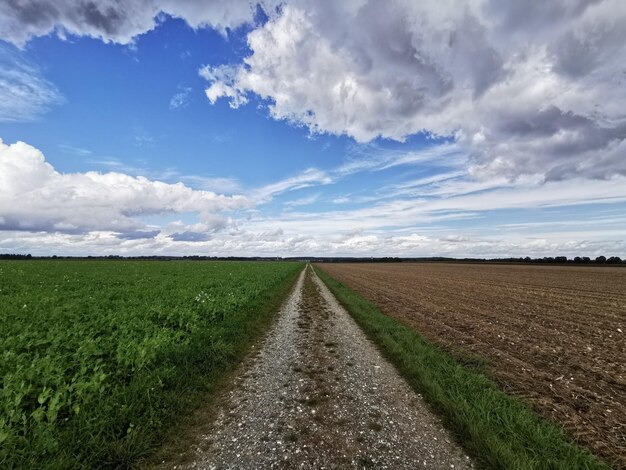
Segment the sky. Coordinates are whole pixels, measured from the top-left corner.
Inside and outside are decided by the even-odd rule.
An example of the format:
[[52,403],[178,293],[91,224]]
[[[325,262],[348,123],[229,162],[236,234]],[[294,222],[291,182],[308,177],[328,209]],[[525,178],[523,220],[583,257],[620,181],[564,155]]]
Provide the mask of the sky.
[[0,5],[0,253],[29,253],[36,255],[368,256],[516,257],[626,255],[626,3],[622,0],[467,0],[345,0],[230,1],[170,0],[1,0]]

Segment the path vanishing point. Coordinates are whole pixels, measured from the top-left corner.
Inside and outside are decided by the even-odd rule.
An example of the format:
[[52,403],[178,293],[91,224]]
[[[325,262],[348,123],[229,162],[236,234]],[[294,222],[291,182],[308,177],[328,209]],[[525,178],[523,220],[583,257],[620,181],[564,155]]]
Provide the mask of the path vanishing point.
[[379,468],[384,469],[459,469],[474,468],[471,461],[429,409],[422,398],[411,389],[390,363],[386,361],[311,268],[307,266],[300,275],[295,287],[282,306],[277,319],[264,340],[240,366],[228,392],[218,405],[219,409],[209,432],[187,451],[185,463],[176,468],[213,469],[301,469]]

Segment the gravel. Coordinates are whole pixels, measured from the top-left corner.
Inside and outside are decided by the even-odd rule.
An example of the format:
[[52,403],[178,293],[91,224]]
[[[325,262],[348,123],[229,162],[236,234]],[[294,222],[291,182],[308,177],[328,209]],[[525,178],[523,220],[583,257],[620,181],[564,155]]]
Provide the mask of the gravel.
[[185,464],[177,468],[226,469],[289,468],[318,469],[351,468],[410,469],[422,468],[455,469],[473,468],[472,463],[428,408],[421,397],[412,390],[367,338],[309,266],[301,274],[295,288],[282,307],[277,321],[259,348],[242,363],[229,392],[224,398],[210,431],[199,439],[202,443],[189,449]]

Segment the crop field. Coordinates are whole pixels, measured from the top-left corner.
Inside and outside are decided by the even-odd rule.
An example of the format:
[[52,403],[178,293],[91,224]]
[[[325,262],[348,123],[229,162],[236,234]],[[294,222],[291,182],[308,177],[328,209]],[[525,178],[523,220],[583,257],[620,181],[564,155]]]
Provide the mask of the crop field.
[[626,268],[448,264],[379,264],[323,264],[318,267],[378,306],[384,313],[401,321],[457,357],[469,367],[483,371],[497,382],[503,390],[519,397],[553,422],[563,427],[572,438],[617,466],[626,465],[626,293]]
[[52,261],[0,261],[0,468],[61,468],[123,466],[136,461],[157,444],[176,417],[200,396],[205,397],[215,384],[244,354],[251,340],[265,328],[275,311],[275,306],[303,266],[298,263],[236,262]]

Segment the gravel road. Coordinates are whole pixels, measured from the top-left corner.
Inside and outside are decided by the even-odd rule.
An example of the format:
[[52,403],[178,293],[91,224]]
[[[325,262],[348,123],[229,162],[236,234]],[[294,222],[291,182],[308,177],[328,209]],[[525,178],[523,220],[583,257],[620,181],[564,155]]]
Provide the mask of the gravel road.
[[301,274],[296,286],[282,307],[276,322],[257,352],[243,362],[228,393],[223,399],[211,430],[200,439],[201,445],[193,445],[180,468],[223,469],[298,468],[312,469],[365,468],[414,469],[418,468],[453,469],[472,468],[472,463],[429,410],[420,396],[415,393],[381,355],[309,266]]

